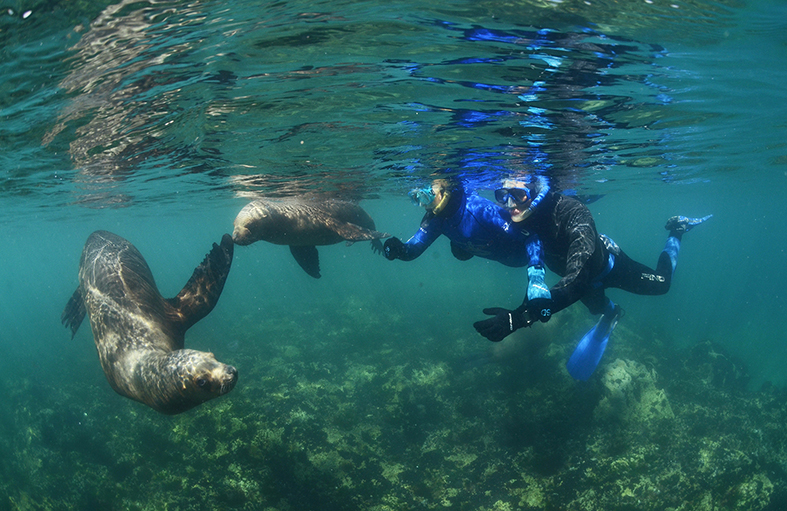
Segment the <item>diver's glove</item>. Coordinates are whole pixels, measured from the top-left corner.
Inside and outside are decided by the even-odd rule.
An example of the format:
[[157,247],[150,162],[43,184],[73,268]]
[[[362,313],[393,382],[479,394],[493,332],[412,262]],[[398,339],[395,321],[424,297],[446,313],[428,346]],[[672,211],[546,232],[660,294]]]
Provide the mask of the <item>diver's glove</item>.
[[498,342],[503,340],[507,336],[520,328],[530,326],[534,321],[524,303],[522,306],[514,310],[510,310],[502,308],[488,308],[483,310],[483,313],[494,317],[474,323],[474,328],[484,337],[493,342]]
[[553,303],[551,299],[538,298],[538,299],[529,300],[527,303],[527,315],[531,323],[536,321],[547,322],[551,318],[552,312],[552,307]]
[[386,259],[391,260],[399,259],[403,257],[406,251],[404,243],[399,239],[395,237],[392,237],[387,239],[385,243],[384,242],[383,254]]

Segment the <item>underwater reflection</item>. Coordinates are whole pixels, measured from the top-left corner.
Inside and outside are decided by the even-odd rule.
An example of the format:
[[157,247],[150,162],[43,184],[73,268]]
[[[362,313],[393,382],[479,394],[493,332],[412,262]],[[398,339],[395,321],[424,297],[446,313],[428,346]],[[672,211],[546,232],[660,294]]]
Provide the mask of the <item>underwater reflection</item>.
[[[179,148],[170,144],[166,127],[183,115],[194,116],[193,112],[181,112],[174,102],[183,87],[196,81],[229,84],[236,78],[231,72],[205,76],[201,65],[182,66],[178,61],[201,43],[200,38],[188,32],[206,21],[200,3],[157,2],[143,6],[131,0],[108,6],[92,23],[73,48],[72,72],[60,82],[60,87],[73,97],[61,115],[59,121],[43,138],[43,143],[48,144],[72,124],[78,125],[69,144],[69,152],[74,165],[78,170],[77,181],[82,183],[83,192],[78,202],[98,207],[127,204],[134,198],[116,184],[135,176],[141,164],[166,156],[172,157],[177,163]],[[210,115],[211,105],[210,100],[201,106],[199,116]]]

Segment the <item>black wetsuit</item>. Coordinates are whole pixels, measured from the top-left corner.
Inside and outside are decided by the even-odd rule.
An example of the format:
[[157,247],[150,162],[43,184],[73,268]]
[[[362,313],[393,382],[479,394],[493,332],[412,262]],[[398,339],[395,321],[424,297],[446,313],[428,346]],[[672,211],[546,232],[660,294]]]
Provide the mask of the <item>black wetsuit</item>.
[[[555,193],[549,192],[529,217],[522,222],[515,224],[528,233],[537,234],[543,244],[545,265],[553,272],[562,277],[560,281],[550,289],[552,301],[551,308],[552,314],[580,300],[586,305],[592,314],[601,314],[609,301],[604,294],[604,288],[618,288],[637,294],[654,295],[666,293],[670,286],[673,267],[668,252],[661,252],[656,271],[631,259],[613,243],[607,243],[598,233],[590,210],[580,201],[575,198]],[[610,251],[613,264],[610,269]]]

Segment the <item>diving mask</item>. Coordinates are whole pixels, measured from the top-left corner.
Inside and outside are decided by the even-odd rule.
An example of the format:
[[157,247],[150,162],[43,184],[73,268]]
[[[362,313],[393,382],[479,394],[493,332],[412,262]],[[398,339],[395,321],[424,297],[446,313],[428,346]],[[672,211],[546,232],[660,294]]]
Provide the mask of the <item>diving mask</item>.
[[501,188],[494,191],[496,201],[504,205],[509,205],[509,200],[514,203],[510,205],[524,204],[530,201],[528,189],[524,188]]
[[411,190],[408,194],[413,204],[418,206],[425,207],[431,204],[435,199],[436,195],[430,186]]

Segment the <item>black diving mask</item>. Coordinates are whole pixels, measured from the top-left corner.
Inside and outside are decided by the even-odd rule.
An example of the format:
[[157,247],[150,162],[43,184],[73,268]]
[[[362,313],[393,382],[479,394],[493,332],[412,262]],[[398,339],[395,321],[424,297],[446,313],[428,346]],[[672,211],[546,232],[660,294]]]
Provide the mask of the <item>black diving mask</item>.
[[521,204],[530,201],[528,190],[525,188],[500,188],[495,190],[494,194],[496,201],[504,205],[508,203],[509,199],[516,203]]

